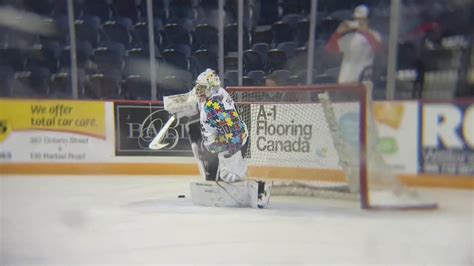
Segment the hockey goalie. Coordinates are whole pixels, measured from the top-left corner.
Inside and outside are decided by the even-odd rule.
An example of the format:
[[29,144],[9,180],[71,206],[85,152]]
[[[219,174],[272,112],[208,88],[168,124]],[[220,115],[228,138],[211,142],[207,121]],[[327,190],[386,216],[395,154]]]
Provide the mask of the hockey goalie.
[[188,93],[164,97],[164,107],[172,116],[149,145],[150,149],[161,149],[167,145],[161,143],[166,135],[167,129],[177,118],[186,117],[200,117],[189,121],[186,126],[194,156],[198,159],[198,164],[201,175],[206,181],[191,183],[191,194],[193,202],[199,205],[225,207],[245,207],[264,208],[268,206],[272,184],[269,182],[246,180],[247,165],[242,155],[242,150],[246,148],[248,136],[248,130],[246,124],[240,118],[232,98],[221,86],[219,77],[214,70],[208,69],[197,77],[194,88]]

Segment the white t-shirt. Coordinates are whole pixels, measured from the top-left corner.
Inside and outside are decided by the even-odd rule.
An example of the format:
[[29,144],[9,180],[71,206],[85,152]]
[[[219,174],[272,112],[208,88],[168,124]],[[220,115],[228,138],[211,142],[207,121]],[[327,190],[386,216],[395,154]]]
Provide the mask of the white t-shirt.
[[[375,51],[366,36],[359,32],[351,32],[345,34],[338,39],[339,50],[343,53],[343,57],[338,80],[339,83],[345,83],[358,82],[360,75],[365,68],[372,65],[375,57]],[[366,34],[372,34],[376,41],[381,42],[381,36],[376,32],[372,31]]]

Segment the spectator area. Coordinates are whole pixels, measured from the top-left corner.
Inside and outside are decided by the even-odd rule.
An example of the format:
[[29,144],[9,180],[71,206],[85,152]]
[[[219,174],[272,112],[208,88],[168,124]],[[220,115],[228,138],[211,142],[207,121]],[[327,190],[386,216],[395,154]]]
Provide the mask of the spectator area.
[[[151,99],[149,43],[146,1],[128,0],[74,0],[79,98],[106,99]],[[44,0],[1,0],[0,5],[3,11],[11,17],[10,25],[0,25],[0,97],[72,98],[70,43],[66,1]],[[406,98],[431,97],[449,97],[455,94],[463,95],[472,92],[472,82],[460,82],[469,79],[472,62],[470,37],[472,25],[472,16],[461,16],[465,10],[443,12],[449,4],[445,4],[433,15],[411,1],[403,1],[404,9],[413,11],[402,13],[413,25],[402,27],[398,53],[398,96]],[[244,7],[244,22],[243,85],[264,85],[266,78],[276,72],[279,85],[296,85],[306,83],[306,71],[310,0],[246,0]],[[207,68],[218,69],[217,0],[153,0],[154,48],[156,57],[152,59],[157,67],[157,81],[158,97],[189,90],[198,74]],[[324,53],[325,44],[340,22],[351,18],[353,8],[360,4],[367,4],[372,10],[370,18],[373,26],[387,41],[389,20],[389,1],[365,1],[321,0],[318,4],[313,76],[313,83],[332,83],[337,81],[341,57]],[[225,5],[224,48],[225,73],[220,73],[226,86],[237,84],[237,0],[226,0]],[[376,64],[360,78],[372,80],[376,86],[376,96],[383,98],[386,78],[386,52],[376,59]],[[455,91],[445,91],[446,87],[459,88]],[[440,75],[444,77],[442,86],[439,79]],[[435,1],[443,5],[444,1]]]

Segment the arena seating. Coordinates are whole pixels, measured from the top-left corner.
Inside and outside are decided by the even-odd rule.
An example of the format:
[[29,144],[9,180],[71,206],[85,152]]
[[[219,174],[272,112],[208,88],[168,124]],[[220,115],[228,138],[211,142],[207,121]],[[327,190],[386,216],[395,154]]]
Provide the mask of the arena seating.
[[[126,0],[74,0],[77,59],[79,74],[79,97],[104,99],[113,98],[150,99],[150,85],[145,83],[149,78],[149,43],[146,1]],[[13,23],[19,27],[0,26],[0,67],[1,97],[30,97],[71,98],[70,37],[68,26],[66,1],[36,0],[0,0],[0,7],[19,11]],[[264,85],[266,76],[276,71],[280,71],[285,84],[305,84],[307,53],[310,0],[262,0],[244,2],[244,44],[243,63],[244,85]],[[153,0],[155,47],[155,62],[157,69],[159,96],[179,90],[178,86],[189,84],[202,71],[207,68],[217,69],[218,36],[217,23],[217,0]],[[413,15],[424,18],[419,24],[431,22],[443,25],[422,34],[402,33],[398,53],[398,71],[415,70],[415,77],[401,76],[398,81],[410,97],[414,97],[415,84],[419,88],[420,76],[439,71],[452,71],[471,66],[470,62],[458,62],[452,58],[462,58],[471,48],[471,44],[463,45],[461,40],[468,37],[473,23],[465,10],[444,13],[441,9],[439,17],[426,17],[424,13]],[[389,1],[359,0],[355,1],[335,0],[320,0],[318,4],[313,83],[336,82],[341,58],[327,55],[323,47],[340,22],[351,17],[353,8],[360,4],[368,4],[371,9],[373,24],[384,38],[388,38]],[[236,85],[237,55],[237,0],[226,0],[225,7],[224,45],[225,49],[224,67],[225,85]],[[384,87],[386,60],[377,59],[370,77],[379,89]],[[41,18],[41,26],[49,31],[30,31],[24,28],[29,12],[33,13]],[[415,10],[413,1],[402,1],[406,7]],[[447,75],[455,83],[462,77]],[[441,6],[447,4],[440,1],[435,1]],[[455,45],[455,36],[461,44]],[[387,57],[386,50],[380,57]]]

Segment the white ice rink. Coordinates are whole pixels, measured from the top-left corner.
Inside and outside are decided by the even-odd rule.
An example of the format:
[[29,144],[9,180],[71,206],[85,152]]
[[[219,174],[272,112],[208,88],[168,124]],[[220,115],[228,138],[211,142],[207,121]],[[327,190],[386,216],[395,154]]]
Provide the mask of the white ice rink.
[[[303,264],[312,265],[316,264],[445,265],[474,265],[473,244],[474,228],[474,192],[470,190],[422,190],[423,194],[438,200],[441,209],[433,211],[366,211],[359,209],[357,203],[312,198],[272,197],[269,210],[218,208],[193,206],[189,197],[189,178],[153,177],[114,177],[110,176],[90,177],[1,176],[0,181],[0,219],[0,265],[97,265],[101,264],[118,265],[197,264],[261,264],[266,265],[283,264],[292,265]],[[185,199],[178,198],[177,194],[187,194]]]

